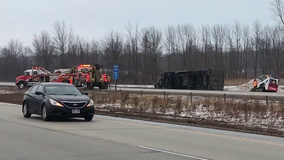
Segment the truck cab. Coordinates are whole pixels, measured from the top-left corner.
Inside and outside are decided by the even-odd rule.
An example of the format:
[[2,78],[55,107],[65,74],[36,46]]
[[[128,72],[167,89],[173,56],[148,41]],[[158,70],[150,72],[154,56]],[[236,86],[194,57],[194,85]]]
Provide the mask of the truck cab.
[[16,77],[16,79],[15,84],[19,87],[17,88],[23,89],[24,87],[33,85],[34,83],[33,84],[30,82],[37,81],[32,79],[33,75],[37,75],[40,73],[36,70],[28,69],[29,70],[25,70],[23,73],[23,75]]
[[16,77],[15,84],[16,85],[17,85],[19,89],[22,89],[26,87],[29,87],[36,83],[43,82],[49,82],[49,77],[51,73],[43,68],[41,67],[42,68],[35,67],[35,69],[28,69],[23,72],[23,75]]

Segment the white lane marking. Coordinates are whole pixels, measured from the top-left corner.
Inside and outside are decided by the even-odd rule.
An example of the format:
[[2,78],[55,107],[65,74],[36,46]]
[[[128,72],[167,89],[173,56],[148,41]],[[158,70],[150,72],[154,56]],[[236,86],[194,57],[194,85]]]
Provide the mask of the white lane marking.
[[198,160],[209,160],[209,159],[198,157],[193,156],[179,153],[169,151],[158,149],[148,147],[142,146],[137,146],[137,147],[150,150],[164,153],[175,155],[184,157],[191,158]]

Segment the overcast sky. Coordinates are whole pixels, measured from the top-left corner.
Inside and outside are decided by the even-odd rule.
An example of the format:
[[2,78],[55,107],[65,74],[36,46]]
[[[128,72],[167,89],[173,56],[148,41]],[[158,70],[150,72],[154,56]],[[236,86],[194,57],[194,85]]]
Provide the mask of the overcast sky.
[[6,45],[10,39],[18,39],[26,45],[30,45],[32,41],[32,37],[34,33],[38,33],[43,30],[53,31],[53,23],[58,20],[64,20],[68,25],[72,25],[75,33],[86,38],[90,39],[94,38],[98,39],[112,30],[125,33],[125,24],[129,21],[138,23],[140,27],[145,27],[153,25],[163,30],[168,25],[173,25],[189,23],[198,28],[203,24],[213,25],[216,24],[233,24],[236,19],[243,24],[252,24],[254,20],[259,20],[264,24],[272,25],[276,23],[271,17],[271,13],[268,8],[271,0],[0,0],[0,46]]

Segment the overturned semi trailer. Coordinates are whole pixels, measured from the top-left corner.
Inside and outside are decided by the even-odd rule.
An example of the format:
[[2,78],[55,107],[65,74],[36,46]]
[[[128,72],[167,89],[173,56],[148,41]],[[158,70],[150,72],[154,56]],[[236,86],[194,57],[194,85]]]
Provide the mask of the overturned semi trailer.
[[181,89],[202,90],[223,90],[224,86],[224,72],[221,70],[201,69],[203,70],[187,71],[167,72],[166,72],[162,74],[160,79],[156,85],[155,83],[155,88],[176,89]]

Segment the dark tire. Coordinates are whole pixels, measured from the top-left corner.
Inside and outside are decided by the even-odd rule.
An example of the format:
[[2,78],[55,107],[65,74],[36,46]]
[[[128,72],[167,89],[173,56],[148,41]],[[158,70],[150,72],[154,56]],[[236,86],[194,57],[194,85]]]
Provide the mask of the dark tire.
[[105,89],[106,89],[110,88],[107,86],[109,86],[106,82],[105,85]]
[[87,88],[89,89],[93,89],[91,83],[89,82],[87,82]]
[[87,83],[85,82],[82,83],[83,89],[87,89]]
[[92,121],[93,117],[94,116],[88,116],[84,117],[85,121]]
[[43,105],[41,113],[42,119],[45,121],[49,121],[51,118],[48,113],[47,110],[46,106],[44,105]]
[[28,112],[28,106],[26,102],[23,104],[22,110],[23,116],[26,118],[30,118],[32,114]]
[[99,89],[108,89],[108,85],[106,84],[100,84],[99,87]]
[[17,84],[17,85],[19,89],[24,89],[25,87],[24,81],[23,83],[22,81]]

